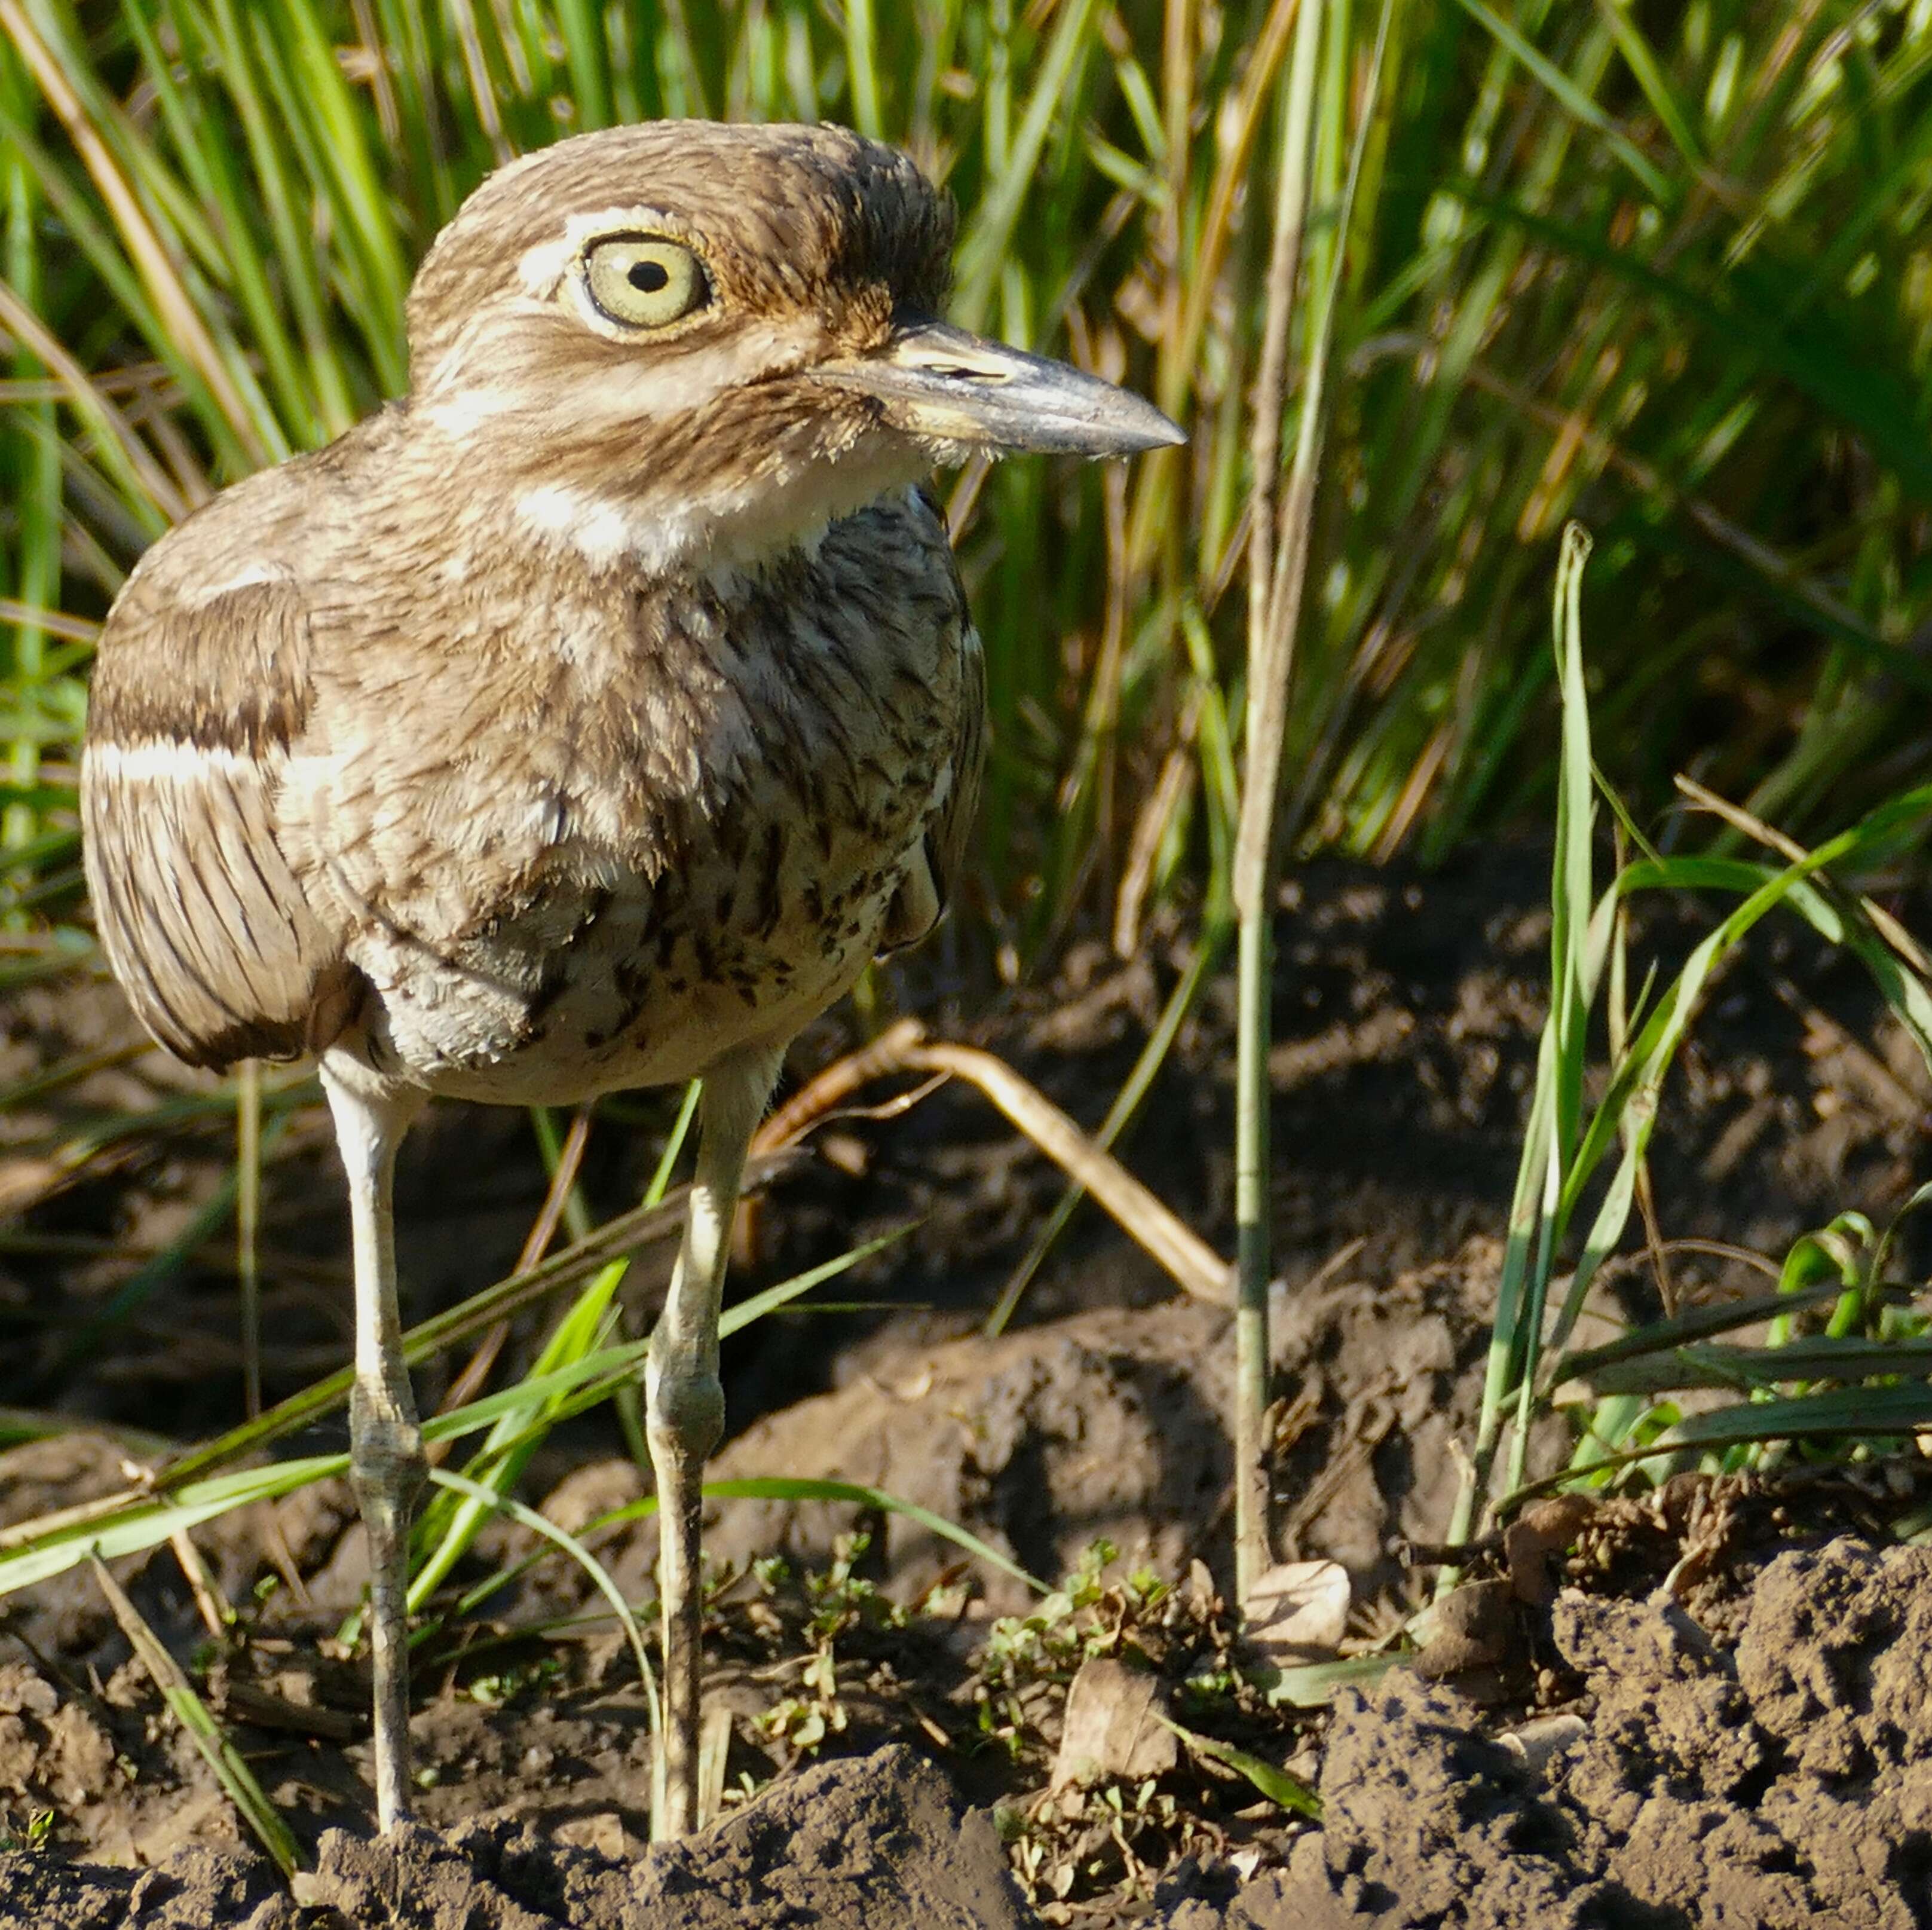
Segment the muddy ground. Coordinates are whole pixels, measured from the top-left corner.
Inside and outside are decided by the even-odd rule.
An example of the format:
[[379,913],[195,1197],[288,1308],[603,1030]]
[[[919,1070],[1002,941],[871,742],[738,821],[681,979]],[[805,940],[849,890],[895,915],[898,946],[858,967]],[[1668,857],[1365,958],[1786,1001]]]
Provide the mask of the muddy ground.
[[[77,1573],[14,1599],[0,1649],[0,1790],[16,1851],[0,1863],[0,1922],[510,1925],[894,1921],[1274,1925],[1932,1925],[1932,1555],[1886,1544],[1928,1499],[1921,1463],[1672,1487],[1604,1504],[1538,1584],[1490,1565],[1486,1608],[1423,1656],[1315,1711],[1272,1706],[1243,1682],[1224,1602],[1230,1530],[1225,1316],[1187,1299],[1089,1206],[994,1340],[976,1330],[1059,1194],[1058,1176],[973,1094],[952,1086],[889,1119],[844,1115],[819,1130],[812,1164],[760,1205],[745,1281],[772,1280],[915,1217],[916,1230],[832,1289],[858,1310],[763,1322],[727,1353],[734,1433],[716,1472],[838,1475],[920,1502],[1048,1579],[1074,1572],[1097,1540],[1119,1556],[1042,1621],[1024,1585],[896,1514],[720,1502],[706,1531],[719,1575],[712,1689],[727,1814],[713,1838],[646,1855],[649,1721],[622,1638],[600,1625],[579,1572],[548,1559],[424,1643],[416,1722],[423,1831],[370,1846],[358,1658],[334,1640],[362,1578],[347,1495],[327,1485],[196,1532],[210,1586],[241,1619],[217,1645],[172,1550],[123,1565],[123,1583],[226,1720],[311,1864],[292,1894],[243,1847],[233,1811],[138,1669],[92,1581]],[[1371,1651],[1424,1601],[1471,1424],[1546,971],[1541,858],[1526,852],[1419,874],[1311,866],[1286,887],[1275,1028],[1278,1554],[1347,1569],[1349,1652]],[[242,1406],[230,1270],[194,1222],[220,1177],[220,1125],[68,1151],[91,1120],[197,1090],[149,1057],[105,1063],[128,1035],[112,993],[64,985],[10,994],[0,1082],[83,1072],[8,1109],[0,1197],[14,1214],[0,1287],[10,1368],[0,1400],[92,1424],[0,1458],[0,1523],[122,1485],[122,1462],[232,1424]],[[1665,1100],[1653,1168],[1664,1234],[1770,1255],[1847,1208],[1883,1220],[1921,1178],[1925,1074],[1858,971],[1793,929],[1770,930],[1718,984]],[[1051,988],[969,998],[943,952],[887,985],[886,998],[1002,1053],[1086,1124],[1104,1113],[1183,960],[1157,943],[1129,966],[1079,947]],[[412,1319],[508,1270],[544,1184],[520,1115],[446,1108],[407,1149],[399,1209]],[[288,1393],[344,1358],[343,1214],[320,1120],[308,1108],[276,1129],[265,1218],[266,1394]],[[1231,1244],[1232,986],[1214,982],[1126,1147],[1130,1165],[1224,1252]],[[1071,1677],[1089,1655],[1151,1674],[1164,1712],[1195,1735],[1089,1787],[1054,1778]],[[643,1491],[614,1426],[601,1414],[560,1430],[532,1463],[524,1493],[574,1530]],[[1664,1282],[1640,1253],[1609,1270],[1606,1318],[1740,1292],[1754,1276],[1724,1254],[1673,1247]],[[629,1204],[655,1159],[663,1109],[647,1099],[599,1118],[584,1184],[598,1217]],[[1288,1768],[1322,1793],[1322,1826],[1276,1806],[1211,1752],[1218,1742]],[[634,1601],[650,1595],[649,1524],[599,1531],[598,1555]],[[1654,914],[1643,941],[1676,956],[1706,929],[1694,907]],[[491,1531],[458,1582],[536,1552],[521,1531]],[[801,1046],[801,1076],[853,1043],[832,1021]],[[631,1284],[647,1307],[664,1257],[650,1253]],[[339,1422],[286,1444],[296,1453],[340,1445]],[[542,1337],[520,1325],[509,1365]],[[433,1406],[452,1366],[421,1380]]]

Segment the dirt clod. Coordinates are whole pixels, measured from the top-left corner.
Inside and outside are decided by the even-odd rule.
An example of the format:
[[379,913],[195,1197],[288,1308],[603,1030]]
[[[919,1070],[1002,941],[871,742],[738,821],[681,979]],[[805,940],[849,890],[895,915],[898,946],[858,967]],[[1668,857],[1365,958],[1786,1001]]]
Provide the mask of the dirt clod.
[[[1228,1456],[1217,1415],[1225,1405],[1226,1316],[1193,1303],[1178,1302],[1138,1314],[1108,1310],[989,1342],[975,1337],[882,1358],[862,1380],[770,1417],[729,1445],[714,1464],[716,1478],[778,1468],[876,1485],[968,1526],[1036,1573],[1051,1578],[1072,1571],[1090,1541],[1103,1536],[1162,1574],[1182,1571],[1216,1520],[1228,1478]],[[707,1555],[736,1563],[776,1550],[802,1563],[824,1563],[852,1511],[824,1504],[734,1503],[707,1524]],[[898,1516],[879,1523],[874,1549],[903,1593],[916,1593],[957,1552],[914,1521]],[[994,1571],[984,1581],[987,1603],[1000,1613],[1025,1613],[1031,1601],[1024,1585]],[[642,1559],[650,1559],[655,1532],[634,1538]],[[612,1572],[628,1579],[620,1556]]]
[[1852,1930],[1916,1930],[1932,1919],[1932,1703],[1925,1680],[1932,1631],[1932,1550],[1902,1547],[1880,1550],[1844,1538],[1821,1550],[1782,1556],[1760,1578],[1734,1656],[1714,1649],[1669,1606],[1559,1603],[1557,1637],[1575,1661],[1587,1661],[1598,1705],[1590,1742],[1576,1755],[1564,1794],[1591,1816],[1631,1886],[1698,1926],[1748,1923],[1766,1930],[1830,1922]]
[[[0,1856],[0,1930],[295,1930],[303,1918],[281,1886],[275,1868],[266,1858],[193,1844],[178,1849],[162,1866],[143,1870],[67,1864],[43,1854],[28,1853]],[[311,1916],[316,1930],[338,1930],[328,1918]]]
[[1792,1930],[1826,1923],[1840,1930],[1919,1930],[1932,1920],[1932,1550],[1839,1541],[1781,1556],[1762,1576],[1736,1652],[1721,1649],[1667,1595],[1636,1603],[1566,1593],[1553,1615],[1556,1644],[1589,1687],[1584,1724],[1536,1769],[1517,1753],[1473,1732],[1469,1703],[1399,1671],[1371,1695],[1348,1694],[1338,1709],[1321,1779],[1325,1826],[1296,1844],[1288,1867],[1250,1883],[1223,1912],[1195,1898],[1170,1908],[1162,1930],[1321,1930],[1328,1925],[1373,1924],[1379,1930]]
[[826,1763],[785,1781],[698,1838],[654,1848],[632,1865],[505,1821],[467,1825],[446,1832],[417,1824],[374,1840],[333,1830],[322,1837],[316,1869],[298,1880],[298,1903],[280,1889],[272,1867],[260,1858],[189,1847],[145,1873],[66,1864],[32,1853],[0,1857],[0,1930],[728,1930],[741,1925],[920,1925],[922,1930],[1022,1930],[1028,1922],[994,1829],[983,1812],[962,1812],[944,1775],[909,1750],[896,1745],[866,1757]]

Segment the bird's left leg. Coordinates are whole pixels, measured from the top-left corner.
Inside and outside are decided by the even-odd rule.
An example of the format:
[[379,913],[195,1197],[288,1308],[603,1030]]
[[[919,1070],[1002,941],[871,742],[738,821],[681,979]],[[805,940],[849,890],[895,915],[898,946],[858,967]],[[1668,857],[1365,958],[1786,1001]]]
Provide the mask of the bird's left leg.
[[426,1466],[402,1342],[394,1256],[392,1193],[395,1156],[404,1135],[425,1103],[420,1092],[388,1088],[349,1054],[331,1052],[320,1068],[350,1189],[356,1305],[356,1373],[350,1398],[351,1481],[367,1530],[370,1568],[370,1637],[374,1670],[374,1763],[380,1827],[386,1832],[409,1816],[410,1797],[406,1589],[409,1523]]
[[663,1802],[654,1815],[653,1834],[662,1838],[685,1835],[698,1823],[702,1583],[700,1567],[702,1472],[722,1433],[724,1405],[718,1372],[718,1328],[732,1223],[749,1142],[775,1085],[782,1052],[762,1049],[739,1052],[710,1070],[704,1078],[701,1137],[681,1247],[662,1313],[652,1335],[646,1373],[646,1431],[657,1487],[660,1529],[659,1592],[664,1631]]

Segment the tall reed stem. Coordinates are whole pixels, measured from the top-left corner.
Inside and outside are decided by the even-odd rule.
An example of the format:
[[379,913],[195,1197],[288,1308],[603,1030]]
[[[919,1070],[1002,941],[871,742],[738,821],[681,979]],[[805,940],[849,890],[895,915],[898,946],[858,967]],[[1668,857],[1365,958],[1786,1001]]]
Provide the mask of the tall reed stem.
[[1288,704],[1312,536],[1330,358],[1352,201],[1367,131],[1373,120],[1390,9],[1384,5],[1345,183],[1330,165],[1324,190],[1334,200],[1334,221],[1310,272],[1300,401],[1287,483],[1277,507],[1274,500],[1286,380],[1288,328],[1317,182],[1318,114],[1330,132],[1327,152],[1337,156],[1348,111],[1350,0],[1303,0],[1287,77],[1261,359],[1255,395],[1251,452],[1252,487],[1249,549],[1249,651],[1244,777],[1232,882],[1238,921],[1236,1198],[1238,1281],[1235,1432],[1237,1598],[1244,1604],[1270,1559],[1265,1437],[1270,1354],[1268,1303],[1273,1256],[1268,1194],[1273,916],[1279,857],[1276,829]]

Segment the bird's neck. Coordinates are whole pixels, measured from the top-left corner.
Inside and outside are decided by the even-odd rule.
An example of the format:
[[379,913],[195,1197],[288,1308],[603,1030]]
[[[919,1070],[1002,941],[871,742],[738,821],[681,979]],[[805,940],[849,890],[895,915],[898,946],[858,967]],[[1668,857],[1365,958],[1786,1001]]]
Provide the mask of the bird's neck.
[[931,472],[930,455],[896,437],[834,452],[776,437],[763,446],[695,443],[682,428],[658,446],[641,437],[634,452],[520,437],[482,447],[476,437],[454,437],[436,423],[420,419],[410,425],[410,459],[398,465],[392,480],[405,494],[418,491],[480,548],[518,550],[600,573],[658,579],[719,572],[755,573],[816,548],[832,524],[922,482]]

